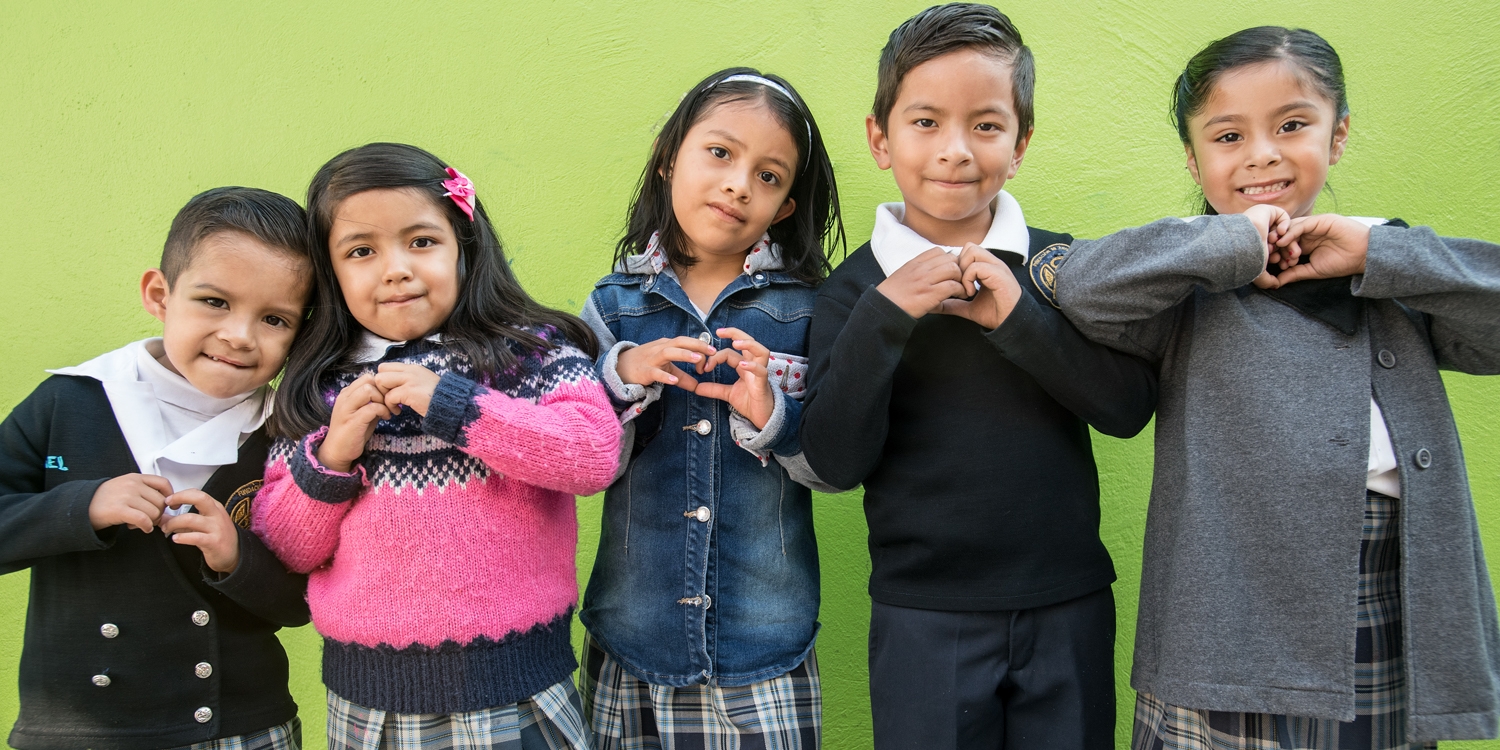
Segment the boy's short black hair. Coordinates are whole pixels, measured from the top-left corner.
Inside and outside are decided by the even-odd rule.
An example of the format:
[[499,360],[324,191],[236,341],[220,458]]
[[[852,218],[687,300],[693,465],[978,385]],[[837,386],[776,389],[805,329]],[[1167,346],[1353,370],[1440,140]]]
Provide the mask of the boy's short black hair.
[[971,3],[950,3],[930,7],[904,22],[892,32],[881,54],[873,113],[880,128],[885,131],[903,79],[914,68],[941,55],[964,49],[972,49],[1001,58],[1011,65],[1014,105],[1019,122],[1018,141],[1032,130],[1034,123],[1034,61],[1019,32],[1007,16],[991,6]]
[[211,189],[194,196],[177,214],[173,221],[164,246],[159,267],[170,287],[188,267],[200,243],[209,236],[221,232],[240,232],[251,236],[291,257],[309,259],[306,214],[296,202],[282,195],[260,189],[230,186]]

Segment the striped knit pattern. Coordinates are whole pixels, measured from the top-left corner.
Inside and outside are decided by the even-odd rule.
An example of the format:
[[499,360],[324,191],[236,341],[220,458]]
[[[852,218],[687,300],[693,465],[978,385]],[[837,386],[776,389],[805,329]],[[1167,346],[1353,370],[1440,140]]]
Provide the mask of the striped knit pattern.
[[[326,428],[295,442],[282,440],[273,447],[264,485],[253,506],[253,528],[292,571],[309,573],[308,598],[315,626],[324,637],[324,682],[337,694],[364,707],[402,713],[455,713],[512,704],[567,678],[576,665],[568,640],[571,613],[577,602],[575,494],[594,494],[609,485],[617,466],[620,428],[588,356],[565,342],[547,353],[522,356],[517,366],[495,378],[477,380],[467,360],[440,344],[422,341],[392,349],[383,361],[422,365],[441,376],[425,418],[408,409],[379,424],[355,470],[340,474],[320,465],[315,457]],[[330,405],[343,387],[379,365],[370,363],[329,381],[324,396]]]

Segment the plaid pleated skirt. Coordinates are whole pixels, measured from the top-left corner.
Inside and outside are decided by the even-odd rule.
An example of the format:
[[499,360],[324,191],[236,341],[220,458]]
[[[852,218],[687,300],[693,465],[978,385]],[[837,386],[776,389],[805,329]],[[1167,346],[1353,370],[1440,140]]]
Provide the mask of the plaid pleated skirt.
[[587,727],[583,721],[578,693],[571,680],[565,680],[515,704],[455,714],[405,714],[361,707],[328,690],[327,750],[588,750],[592,748]]
[[288,722],[259,731],[187,746],[178,750],[300,750],[302,742],[300,718],[294,717]]
[[749,685],[736,687],[697,685],[678,688],[652,685],[631,675],[588,636],[579,680],[585,714],[592,724],[596,749],[602,750],[817,750],[821,741],[821,689],[815,654],[810,652],[804,662],[783,675]]
[[1436,743],[1415,745],[1406,742],[1406,692],[1401,618],[1399,500],[1368,490],[1361,546],[1357,618],[1355,679],[1356,719],[1351,722],[1279,715],[1198,710],[1167,704],[1146,693],[1137,695],[1132,750],[1410,750],[1414,748],[1436,749]]

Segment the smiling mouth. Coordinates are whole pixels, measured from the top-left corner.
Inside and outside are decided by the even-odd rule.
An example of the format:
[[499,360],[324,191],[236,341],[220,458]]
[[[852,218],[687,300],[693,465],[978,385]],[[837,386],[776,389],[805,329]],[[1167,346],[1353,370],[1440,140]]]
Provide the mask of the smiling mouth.
[[411,295],[398,295],[379,302],[382,305],[401,305],[420,298],[425,295],[417,294]]
[[945,180],[933,179],[929,181],[941,187],[950,188],[963,188],[974,184],[978,181],[951,181]]
[[215,362],[225,364],[237,368],[247,368],[249,365],[236,361],[211,355],[203,355]]
[[1292,181],[1284,180],[1279,182],[1258,186],[1249,186],[1238,189],[1242,194],[1252,196],[1268,194],[1278,192],[1289,187]]

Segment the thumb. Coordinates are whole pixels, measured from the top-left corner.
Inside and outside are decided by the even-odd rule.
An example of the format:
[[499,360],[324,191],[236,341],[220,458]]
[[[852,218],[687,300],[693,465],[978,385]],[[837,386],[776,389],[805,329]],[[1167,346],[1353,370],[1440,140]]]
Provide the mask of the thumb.
[[1298,281],[1322,278],[1322,274],[1317,271],[1311,263],[1304,263],[1291,267],[1276,276],[1280,286]]
[[941,314],[950,315],[967,319],[971,319],[971,311],[973,304],[971,301],[954,298],[948,298],[941,302],[937,312]]

